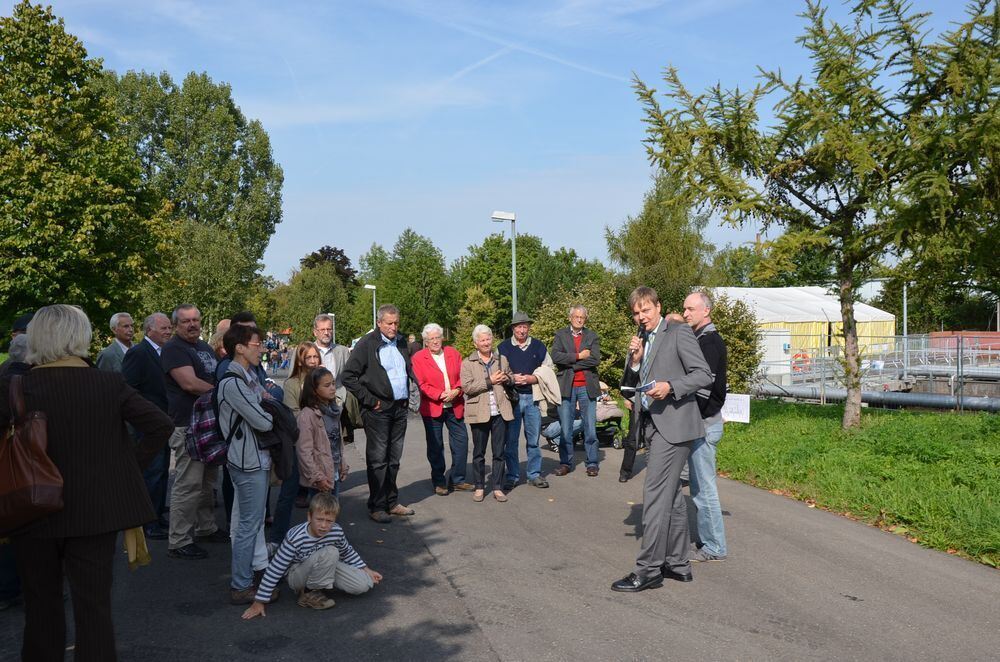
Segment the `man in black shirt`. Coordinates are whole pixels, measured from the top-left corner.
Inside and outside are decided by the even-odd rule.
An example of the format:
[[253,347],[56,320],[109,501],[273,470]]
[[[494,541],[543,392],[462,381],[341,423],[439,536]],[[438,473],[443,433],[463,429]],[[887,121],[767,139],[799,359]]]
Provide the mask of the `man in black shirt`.
[[175,326],[175,335],[163,346],[160,358],[164,372],[169,414],[176,428],[168,443],[175,455],[176,469],[170,500],[170,513],[168,555],[175,558],[188,559],[204,559],[208,554],[194,542],[228,542],[228,536],[220,530],[215,520],[213,487],[218,476],[218,467],[206,465],[191,458],[185,450],[185,440],[195,399],[214,388],[216,361],[213,349],[200,338],[201,316],[196,306],[184,303],[173,311],[172,320]]
[[723,421],[720,413],[726,396],[727,384],[727,353],[726,346],[711,320],[712,299],[705,292],[694,292],[684,300],[684,319],[691,326],[714,379],[712,387],[697,391],[697,399],[706,432],[705,438],[695,442],[688,462],[690,479],[690,492],[697,509],[698,535],[702,545],[689,559],[693,562],[720,561],[726,559],[727,551],[724,527],[716,481],[716,449],[723,433]]

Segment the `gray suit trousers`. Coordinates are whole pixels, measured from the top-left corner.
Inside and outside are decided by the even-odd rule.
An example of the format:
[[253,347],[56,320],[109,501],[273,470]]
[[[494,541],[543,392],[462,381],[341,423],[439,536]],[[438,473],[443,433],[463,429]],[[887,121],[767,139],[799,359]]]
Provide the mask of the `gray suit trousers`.
[[644,502],[642,518],[643,531],[640,551],[636,561],[635,573],[642,581],[658,576],[662,565],[685,572],[689,562],[689,533],[686,503],[680,480],[681,471],[686,466],[693,445],[692,441],[675,444],[669,443],[656,429],[645,416],[643,422],[648,448],[648,456],[643,492]]

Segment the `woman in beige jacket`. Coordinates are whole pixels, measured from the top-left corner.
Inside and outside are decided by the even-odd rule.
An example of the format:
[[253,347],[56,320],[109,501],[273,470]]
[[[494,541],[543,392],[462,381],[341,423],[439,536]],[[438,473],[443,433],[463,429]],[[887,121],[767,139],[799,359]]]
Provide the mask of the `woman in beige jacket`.
[[513,379],[507,360],[494,350],[492,330],[484,325],[477,325],[473,331],[472,338],[477,350],[463,360],[460,373],[462,386],[465,396],[465,419],[471,426],[473,441],[473,480],[475,487],[473,499],[478,502],[483,501],[485,494],[485,453],[487,442],[492,441],[492,476],[493,496],[499,502],[506,502],[508,498],[501,488],[505,466],[504,459],[507,422],[513,420],[513,411],[504,386]]

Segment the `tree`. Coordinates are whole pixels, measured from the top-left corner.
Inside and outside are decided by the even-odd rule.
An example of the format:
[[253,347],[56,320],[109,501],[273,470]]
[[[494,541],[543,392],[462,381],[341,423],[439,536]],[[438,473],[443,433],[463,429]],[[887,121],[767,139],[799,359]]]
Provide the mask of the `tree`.
[[678,196],[683,184],[678,177],[664,171],[655,176],[653,188],[646,194],[642,210],[637,217],[630,217],[618,229],[606,228],[605,235],[612,262],[625,269],[627,283],[630,287],[645,285],[656,289],[665,307],[678,310],[682,301],[692,288],[706,284],[710,274],[709,261],[715,248],[702,237],[709,216],[693,214],[690,205]]
[[330,246],[323,246],[300,260],[300,266],[304,269],[316,267],[325,263],[333,264],[344,286],[349,287],[356,284],[357,271],[352,266],[350,260],[342,249]]
[[721,296],[713,297],[713,306],[710,314],[713,322],[727,346],[727,382],[729,391],[735,393],[749,393],[759,378],[761,361],[763,357],[762,333],[757,319],[753,312],[745,302]]
[[[294,272],[287,285],[278,286],[274,293],[276,303],[275,318],[278,327],[292,327],[292,340],[299,342],[313,339],[312,332],[314,318],[319,313],[340,311],[347,308],[347,295],[336,266],[331,263],[324,263],[315,267],[303,269]],[[345,336],[339,328],[337,335],[342,342]]]
[[589,315],[587,326],[598,334],[601,350],[601,361],[598,367],[598,374],[611,388],[617,389],[621,382],[626,351],[629,340],[635,332],[635,326],[625,304],[619,296],[611,276],[599,281],[586,281],[569,290],[561,289],[548,299],[539,309],[535,316],[535,322],[532,327],[532,334],[551,348],[556,330],[568,325],[569,308],[573,305],[582,304],[588,309]]
[[[845,338],[845,378],[848,394],[843,417],[845,429],[860,424],[860,362],[854,306],[857,288],[888,249],[907,249],[915,239],[950,233],[961,237],[976,220],[995,213],[1000,192],[996,167],[1000,117],[996,102],[1000,74],[999,27],[996,0],[981,0],[969,7],[967,21],[942,35],[937,43],[928,43],[922,29],[926,14],[913,14],[904,0],[861,0],[852,7],[852,25],[829,21],[820,2],[807,2],[805,33],[798,40],[815,64],[810,79],[787,80],[780,72],[762,72],[762,81],[749,92],[715,86],[703,95],[690,93],[672,66],[665,74],[669,107],[662,107],[654,90],[637,79],[635,85],[646,115],[648,153],[655,165],[684,179],[676,200],[712,210],[736,225],[753,220],[785,228],[781,241],[772,246],[772,260],[780,260],[793,253],[824,252],[832,256]],[[757,105],[776,96],[775,118],[762,128]]]
[[[472,339],[472,332],[477,325],[482,324],[490,325],[485,320],[495,315],[496,305],[486,294],[482,286],[476,285],[466,289],[464,302],[458,311],[453,346],[464,356],[468,356],[475,348]],[[493,335],[497,335],[496,329]]]
[[450,295],[451,289],[442,252],[427,238],[407,227],[399,236],[390,254],[377,244],[360,260],[365,281],[376,285],[379,303],[392,303],[400,309],[401,332],[418,334],[426,323],[435,322],[445,327],[450,326],[454,309]]
[[179,86],[165,73],[128,72],[119,78],[109,71],[104,84],[115,97],[118,111],[124,119],[118,128],[140,159],[144,184],[159,197],[171,203],[175,222],[184,234],[166,255],[172,261],[156,285],[161,297],[177,302],[186,297],[205,309],[224,309],[232,305],[234,298],[220,287],[191,292],[190,283],[210,283],[220,267],[206,256],[206,246],[201,242],[213,227],[216,235],[227,237],[226,247],[233,254],[227,258],[225,280],[235,280],[237,296],[245,296],[258,276],[266,247],[281,218],[282,169],[273,159],[269,138],[258,121],[248,121],[232,99],[231,87],[214,83],[207,74],[189,73]]
[[0,17],[0,319],[56,302],[78,304],[95,320],[111,310],[131,306],[139,286],[156,274],[170,229],[165,222],[169,207],[162,207],[142,186],[138,162],[128,143],[117,134],[119,119],[100,85],[102,61],[90,58],[79,40],[65,31],[63,22],[48,10],[25,1],[15,6],[12,17]]
[[[518,234],[517,242],[518,308],[531,314],[549,297],[561,288],[571,288],[585,281],[601,278],[607,271],[599,262],[581,259],[573,249],[560,248],[553,253],[536,235]],[[505,327],[511,316],[511,249],[509,239],[505,240],[503,234],[498,233],[487,236],[481,244],[470,246],[468,255],[453,266],[452,272],[462,292],[475,285],[480,285],[488,297],[497,304],[489,319],[481,321],[497,331]]]

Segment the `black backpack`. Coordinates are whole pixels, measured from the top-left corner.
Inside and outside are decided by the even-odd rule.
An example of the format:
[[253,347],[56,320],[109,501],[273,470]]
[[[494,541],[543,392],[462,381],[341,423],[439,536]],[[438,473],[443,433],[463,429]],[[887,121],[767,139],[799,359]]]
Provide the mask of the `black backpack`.
[[272,428],[264,432],[257,432],[258,447],[262,450],[267,450],[271,456],[276,474],[280,479],[285,480],[291,475],[295,460],[296,451],[295,447],[299,434],[296,418],[291,409],[282,403],[270,398],[264,398],[261,403],[261,407],[272,416]]

